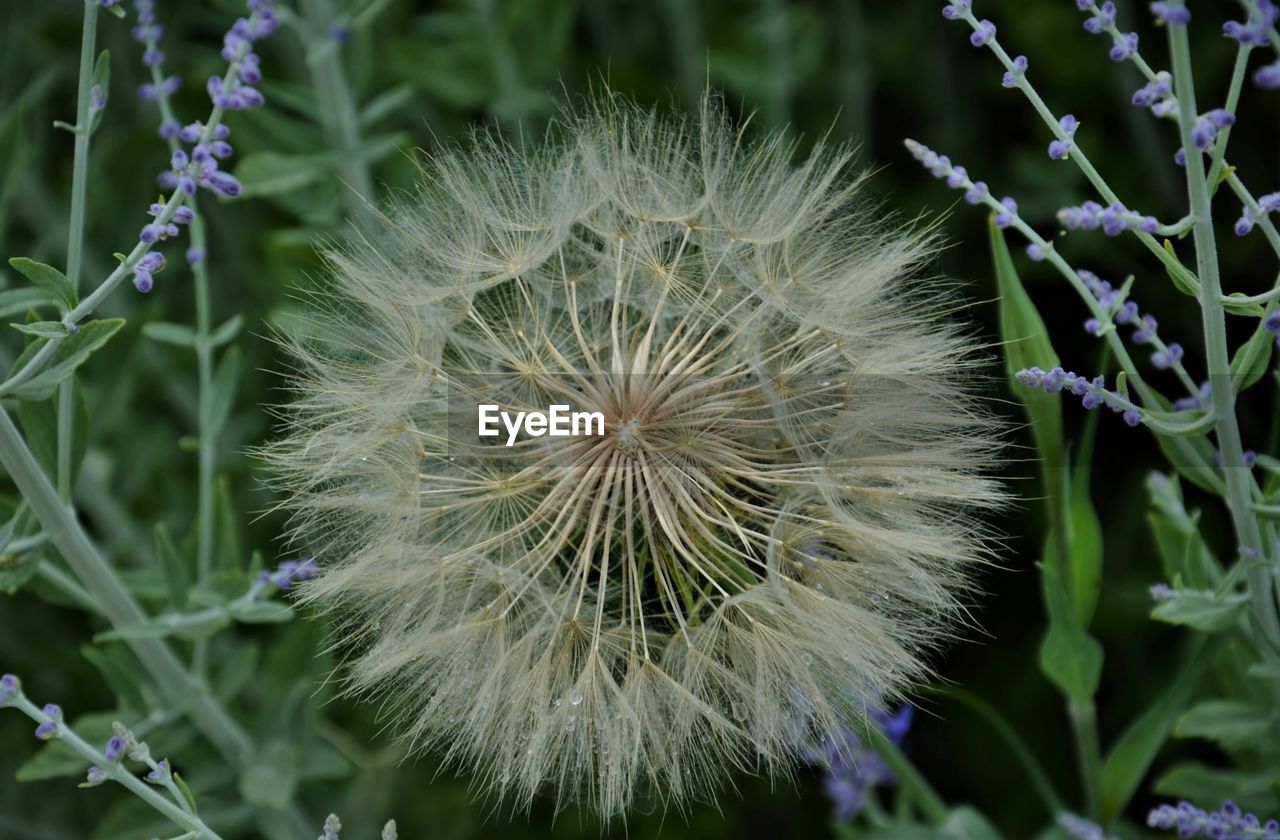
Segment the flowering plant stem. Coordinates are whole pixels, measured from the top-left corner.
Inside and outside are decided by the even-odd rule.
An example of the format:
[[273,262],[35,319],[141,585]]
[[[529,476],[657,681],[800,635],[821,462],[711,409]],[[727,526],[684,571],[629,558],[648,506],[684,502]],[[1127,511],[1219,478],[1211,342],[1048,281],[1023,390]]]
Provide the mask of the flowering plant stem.
[[[222,840],[220,836],[189,808],[181,807],[163,796],[155,789],[142,781],[116,761],[109,761],[106,756],[78,735],[67,725],[58,723],[54,737],[68,746],[78,755],[104,771],[106,777],[122,785],[157,811],[178,825],[188,830],[187,836],[209,840]],[[8,703],[39,723],[45,723],[51,719],[46,713],[24,696],[18,695]]]
[[304,0],[303,5],[309,25],[309,41],[306,61],[319,107],[319,114],[330,145],[335,151],[338,171],[347,188],[341,191],[342,200],[352,218],[357,220],[367,213],[366,201],[373,193],[373,184],[367,161],[363,153],[357,112],[342,62],[342,51],[336,40],[328,35],[328,24],[332,16],[329,0]]
[[1078,754],[1080,774],[1084,796],[1086,812],[1092,819],[1099,819],[1102,811],[1102,762],[1095,704],[1091,698],[1082,703],[1068,702],[1068,712],[1072,725]]
[[[78,80],[70,212],[67,240],[66,274],[74,290],[77,286],[82,254],[91,128],[90,121],[91,89],[99,3],[95,0],[84,0],[84,11]],[[75,377],[69,377],[58,386],[56,417],[56,479],[60,497],[65,502],[70,501],[72,489],[72,456],[74,432]]]
[[[1188,153],[1185,167],[1191,211],[1194,218],[1193,233],[1200,289],[1200,302],[1207,368],[1212,387],[1216,437],[1222,454],[1226,501],[1238,545],[1248,552],[1262,552],[1262,539],[1258,521],[1251,508],[1250,472],[1246,467],[1235,408],[1235,395],[1230,379],[1230,364],[1225,325],[1225,314],[1220,302],[1222,296],[1209,190],[1202,155]],[[1190,52],[1186,26],[1168,26],[1175,89],[1179,110],[1179,129],[1184,149],[1194,149],[1191,132],[1197,117]],[[1280,620],[1277,616],[1272,576],[1265,565],[1256,565],[1249,570],[1250,592],[1255,615],[1264,637],[1273,647],[1280,644]],[[1182,0],[1176,0],[1175,6],[1183,6]]]

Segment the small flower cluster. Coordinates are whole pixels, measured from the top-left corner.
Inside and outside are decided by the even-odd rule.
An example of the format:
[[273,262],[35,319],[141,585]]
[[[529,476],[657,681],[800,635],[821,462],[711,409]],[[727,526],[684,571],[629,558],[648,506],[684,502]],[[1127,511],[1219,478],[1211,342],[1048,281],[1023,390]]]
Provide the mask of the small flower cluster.
[[1024,55],[1019,55],[1013,61],[1013,69],[1005,72],[1002,81],[1002,86],[1006,88],[1012,88],[1016,87],[1021,79],[1024,78],[1029,68],[1029,59]]
[[1115,28],[1116,8],[1113,0],[1106,0],[1100,8],[1091,0],[1077,0],[1077,7],[1082,11],[1090,12],[1090,17],[1084,21],[1083,27],[1088,32],[1095,35],[1107,32],[1112,35],[1113,45],[1109,53],[1111,60],[1118,62],[1125,61],[1137,52],[1139,39],[1135,32],[1123,33]]
[[1074,840],[1108,840],[1108,836],[1100,826],[1093,822],[1077,815],[1064,811],[1057,816],[1056,823],[1063,833]]
[[1132,428],[1142,424],[1142,412],[1118,392],[1108,390],[1105,386],[1105,378],[1099,374],[1092,381],[1058,366],[1047,372],[1036,366],[1018,371],[1015,375],[1015,380],[1028,387],[1039,388],[1050,394],[1066,391],[1081,397],[1083,407],[1091,410],[1103,405],[1122,415],[1124,422]]
[[[826,768],[823,784],[824,792],[834,805],[834,819],[839,822],[848,821],[861,811],[865,804],[868,792],[874,787],[893,783],[894,778],[890,769],[869,746],[865,744],[856,732],[846,729],[834,737],[825,739],[817,746],[803,745],[800,751],[808,762]],[[901,746],[913,720],[913,706],[905,704],[892,714],[876,704],[869,711],[869,723],[882,733],[894,746]]]
[[1166,2],[1152,2],[1149,8],[1158,20],[1168,25],[1187,25],[1191,20],[1191,13],[1185,6],[1173,5]]
[[1280,9],[1270,0],[1260,0],[1256,3],[1252,3],[1247,20],[1243,22],[1235,21],[1228,21],[1222,25],[1223,34],[1243,45],[1258,47],[1265,46],[1269,43],[1268,30],[1280,20]]
[[[1150,358],[1152,364],[1159,369],[1166,369],[1179,363],[1184,355],[1184,348],[1176,342],[1165,346],[1158,338],[1158,323],[1152,315],[1142,313],[1136,302],[1126,299],[1125,290],[1115,288],[1111,283],[1088,271],[1078,270],[1077,275],[1105,311],[1110,314],[1112,322],[1117,325],[1132,325],[1134,329],[1130,337],[1134,344],[1155,344],[1157,348]],[[1085,331],[1095,336],[1103,334],[1104,326],[1098,318],[1089,318],[1084,325]]]
[[319,570],[314,558],[307,558],[300,561],[286,561],[280,564],[275,571],[261,571],[257,583],[262,586],[273,585],[286,592],[296,583],[312,579],[317,575]]
[[1053,160],[1062,160],[1067,158],[1074,145],[1074,137],[1079,126],[1079,122],[1074,115],[1068,114],[1060,118],[1059,126],[1065,137],[1053,139],[1048,147],[1048,155]]
[[1135,92],[1130,100],[1135,107],[1149,108],[1153,115],[1163,118],[1168,117],[1177,117],[1177,100],[1172,95],[1173,80],[1171,74],[1167,71],[1159,71],[1153,79]]
[[971,204],[980,204],[989,193],[987,185],[983,181],[973,182],[969,180],[966,169],[962,166],[954,165],[946,155],[940,155],[921,144],[909,140],[905,143],[911,152],[934,176],[945,180],[950,187],[966,189],[965,200]]
[[[232,147],[223,138],[229,136],[230,131],[220,123],[213,133],[221,138],[207,144],[197,143],[190,154],[180,148],[171,154],[171,169],[161,175],[161,186],[175,187],[185,195],[193,195],[199,186],[209,189],[222,196],[230,198],[239,195],[242,186],[235,177],[219,170],[218,159],[228,157],[232,152]],[[197,124],[193,124],[182,129],[183,134]]]
[[1155,233],[1160,223],[1152,216],[1131,212],[1118,202],[1105,207],[1094,201],[1087,201],[1079,206],[1063,208],[1056,216],[1067,230],[1094,230],[1101,228],[1107,236],[1116,236],[1126,231],[1137,230],[1150,234]]
[[[1234,226],[1235,233],[1239,236],[1244,236],[1252,231],[1258,220],[1254,212],[1246,205],[1242,210],[1242,214]],[[1280,192],[1275,192],[1259,197],[1256,201],[1263,216],[1273,212],[1280,212]]]
[[1220,810],[1208,813],[1183,800],[1176,806],[1165,804],[1151,810],[1148,815],[1147,824],[1151,828],[1177,831],[1179,837],[1187,838],[1196,837],[1218,838],[1222,840],[1280,840],[1280,823],[1273,819],[1262,824],[1254,814],[1244,813],[1234,802],[1226,801]]
[[[135,0],[134,7],[137,18],[137,24],[130,33],[134,39],[145,46],[142,62],[145,67],[154,68],[153,81],[140,85],[137,90],[138,97],[145,101],[154,101],[162,97],[171,96],[180,89],[181,81],[175,74],[163,78],[161,69],[165,60],[165,54],[159,48],[157,44],[163,33],[163,27],[155,21],[154,0]],[[160,124],[159,133],[162,138],[170,137],[177,128],[170,122]]]
[[1203,151],[1209,149],[1214,143],[1222,130],[1234,124],[1235,120],[1234,114],[1224,109],[1218,108],[1210,111],[1198,117],[1192,129],[1191,134],[1192,141],[1197,148]]

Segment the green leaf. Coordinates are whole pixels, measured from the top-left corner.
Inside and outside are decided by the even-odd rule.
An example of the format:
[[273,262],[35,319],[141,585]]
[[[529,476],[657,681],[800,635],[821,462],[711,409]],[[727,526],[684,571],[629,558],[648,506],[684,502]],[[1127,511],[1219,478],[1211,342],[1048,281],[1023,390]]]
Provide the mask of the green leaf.
[[183,324],[168,322],[150,322],[143,325],[141,332],[144,336],[160,342],[187,348],[194,347],[196,342],[196,334],[192,328]]
[[290,155],[264,151],[247,154],[240,161],[235,171],[235,175],[242,185],[241,197],[272,196],[295,191],[318,182],[330,174],[332,168],[326,155]]
[[1276,723],[1276,712],[1244,701],[1230,700],[1209,700],[1198,703],[1180,717],[1175,724],[1174,733],[1180,737],[1196,737],[1211,740],[1225,748],[1233,750],[1263,743],[1274,743],[1274,734],[1272,730]]
[[72,309],[78,304],[78,297],[72,283],[61,271],[46,264],[36,262],[24,256],[9,259],[9,264],[38,287],[45,291],[65,309]]
[[[57,409],[53,401],[46,400],[38,402],[21,401],[17,404],[16,415],[34,456],[49,477],[55,476],[57,468]],[[73,401],[74,418],[71,457],[71,478],[73,487],[87,450],[90,417],[83,389],[77,381],[74,388]]]
[[222,356],[215,371],[212,384],[212,396],[209,409],[210,415],[205,422],[211,436],[217,436],[223,431],[235,402],[236,394],[240,381],[239,373],[241,354],[239,347],[233,345]]
[[1040,668],[1071,702],[1083,704],[1091,699],[1100,681],[1103,656],[1101,645],[1084,630],[1072,609],[1058,574],[1047,564],[1039,563],[1046,606],[1048,611],[1049,627],[1040,650]]
[[1198,637],[1192,642],[1185,664],[1171,687],[1161,693],[1158,700],[1130,725],[1117,740],[1105,759],[1102,776],[1103,818],[1108,822],[1125,810],[1173,728],[1175,719],[1180,715],[1201,684],[1211,662],[1213,647]]
[[1230,372],[1233,391],[1238,393],[1250,387],[1261,379],[1268,369],[1276,337],[1267,330],[1263,324],[1259,324],[1248,341],[1237,348],[1230,361]]
[[239,788],[242,798],[249,803],[257,806],[279,810],[287,808],[290,804],[297,786],[297,754],[292,746],[282,741],[268,741],[247,764],[240,775]]
[[183,796],[193,815],[198,812],[194,796],[190,788],[181,775],[177,772],[173,772],[172,777]]
[[[53,304],[53,298],[46,290],[36,287],[21,287],[0,292],[0,317],[7,317],[41,307]],[[64,326],[63,335],[67,334]]]
[[22,333],[42,338],[62,339],[69,335],[65,325],[57,321],[39,321],[30,323],[11,323],[10,326]]
[[162,523],[157,523],[154,532],[157,557],[164,572],[171,606],[174,610],[181,611],[187,606],[190,581],[186,563],[171,540],[166,526]]
[[1235,625],[1244,612],[1248,597],[1240,595],[1219,595],[1213,592],[1193,589],[1178,589],[1174,599],[1160,603],[1151,612],[1152,618],[1172,624],[1189,626],[1204,632],[1219,632]]
[[208,340],[211,347],[218,347],[229,342],[237,335],[243,324],[243,315],[236,314],[221,325],[210,335]]
[[0,591],[8,595],[12,595],[33,577],[43,557],[43,552],[39,550],[32,550],[17,554],[6,552],[0,552]]
[[[83,774],[91,764],[63,741],[55,739],[45,744],[29,759],[19,766],[16,776],[18,782],[30,782]],[[83,739],[92,744],[104,744],[112,735],[112,724],[117,716],[114,712],[85,714],[70,722],[70,727]]]
[[147,708],[142,689],[144,679],[134,666],[135,660],[131,659],[126,648],[119,646],[101,647],[87,644],[81,646],[80,651],[83,657],[95,666],[123,708],[127,708],[142,714],[146,712]]
[[256,643],[250,642],[238,646],[222,665],[212,685],[219,700],[224,703],[229,703],[247,686],[257,670],[260,659],[260,648]]
[[60,382],[88,359],[91,354],[105,344],[125,323],[123,319],[98,319],[82,325],[78,332],[63,339],[41,371],[25,383],[14,390],[13,394],[20,399],[41,400],[50,397]]
[[1170,580],[1181,579],[1193,588],[1207,588],[1217,583],[1222,574],[1221,567],[1198,531],[1198,514],[1189,514],[1184,507],[1180,486],[1176,479],[1154,471],[1146,483],[1151,508],[1147,516],[1162,562],[1165,579]]
[[1262,318],[1265,314],[1265,310],[1262,305],[1248,300],[1248,296],[1237,292],[1224,297],[1222,301],[1223,308],[1230,314],[1253,318]]
[[232,612],[233,617],[238,621],[245,623],[281,623],[290,621],[294,616],[294,611],[288,605],[278,601],[259,601],[236,608]]
[[1277,780],[1274,772],[1251,772],[1213,768],[1192,762],[1184,762],[1176,765],[1158,779],[1153,788],[1157,794],[1174,798],[1181,798],[1208,803],[1214,803],[1232,800],[1246,810],[1261,810],[1275,805],[1274,790]]
[[1177,289],[1187,295],[1198,298],[1200,293],[1200,285],[1197,277],[1183,266],[1171,241],[1165,238],[1163,245],[1165,251],[1171,259],[1173,264],[1165,263],[1166,272]]
[[103,103],[103,108],[91,111],[89,130],[90,135],[95,132],[101,121],[106,103],[109,98],[110,64],[110,58],[109,51],[104,49],[99,55],[96,61],[92,72],[91,83],[100,90]]
[[240,512],[236,507],[232,498],[230,484],[226,477],[219,475],[215,483],[215,517],[216,521],[215,542],[215,566],[220,569],[243,570],[239,525]]

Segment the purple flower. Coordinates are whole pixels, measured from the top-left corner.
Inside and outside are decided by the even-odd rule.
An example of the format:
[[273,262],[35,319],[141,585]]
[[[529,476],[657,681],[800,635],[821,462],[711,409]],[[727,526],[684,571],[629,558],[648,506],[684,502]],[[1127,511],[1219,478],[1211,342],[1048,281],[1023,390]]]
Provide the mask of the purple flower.
[[994,218],[994,223],[1001,229],[1006,228],[1017,218],[1018,205],[1012,197],[1007,196],[1001,199],[1001,204],[1004,209],[996,214]]
[[238,180],[230,174],[218,171],[214,171],[207,175],[202,182],[211,189],[225,197],[232,198],[240,194],[242,187]]
[[[846,729],[826,741],[818,748],[807,747],[803,750],[811,762],[825,766],[827,770],[823,780],[824,793],[833,803],[835,820],[843,822],[852,819],[864,806],[867,793],[873,787],[892,783],[894,779],[891,771],[854,731]],[[871,725],[882,732],[891,743],[900,746],[913,720],[913,708],[907,703],[892,714],[877,706],[872,707],[869,715]]]
[[189,264],[194,265],[203,262],[205,258],[205,252],[203,248],[192,247],[186,251],[185,256],[186,259]]
[[1073,147],[1073,138],[1079,126],[1079,121],[1072,114],[1066,114],[1059,121],[1059,126],[1065,137],[1053,140],[1049,145],[1048,150],[1049,157],[1054,160],[1058,160],[1066,158]]
[[996,36],[996,25],[989,20],[983,19],[978,23],[970,37],[971,44],[976,47],[982,47],[991,41]]
[[1253,840],[1280,840],[1280,823],[1273,819],[1262,824],[1255,815],[1242,812],[1240,808],[1231,801],[1226,801],[1218,811],[1208,813],[1183,800],[1176,806],[1165,804],[1151,810],[1148,815],[1147,824],[1151,828],[1177,831],[1179,837],[1187,838],[1200,837],[1222,838],[1226,840],[1249,838]]
[[57,704],[49,703],[42,708],[43,713],[48,719],[40,723],[35,731],[35,736],[42,740],[49,740],[58,735],[60,726],[63,720],[63,712]]
[[1280,88],[1280,59],[1277,60],[1256,70],[1252,78],[1255,84],[1260,87],[1267,89],[1275,89]]
[[14,697],[18,696],[20,692],[20,682],[16,676],[12,674],[4,674],[0,679],[0,706],[8,705]]
[[125,740],[118,736],[112,736],[107,743],[104,752],[104,756],[108,762],[116,762],[120,760],[123,755],[126,748]]
[[1002,79],[1002,85],[1007,88],[1012,88],[1017,86],[1019,80],[1024,77],[1029,67],[1029,61],[1025,55],[1019,55],[1013,61],[1013,68],[1005,72]]
[[107,773],[103,768],[96,765],[91,765],[88,769],[86,776],[86,780],[85,785],[90,787],[102,784],[108,777]]
[[963,18],[970,10],[971,4],[971,0],[953,0],[948,5],[943,8],[942,15],[949,20],[954,20]]
[[1197,120],[1191,132],[1192,141],[1197,148],[1203,151],[1212,146],[1220,131],[1234,124],[1235,118],[1232,113],[1223,109],[1215,109],[1200,116]]
[[1156,583],[1149,587],[1149,595],[1152,600],[1156,602],[1167,602],[1176,599],[1177,595],[1176,591],[1164,583]]
[[146,774],[145,780],[152,784],[161,785],[171,779],[171,772],[167,759],[161,759],[152,770]]
[[1125,60],[1134,55],[1138,51],[1139,36],[1133,32],[1121,34],[1118,38],[1109,53],[1109,57],[1116,62],[1120,62]]
[[1191,19],[1191,13],[1183,6],[1175,5],[1165,2],[1154,2],[1149,5],[1152,13],[1160,20],[1169,25],[1187,25]]
[[1101,7],[1095,10],[1092,9],[1093,3],[1078,2],[1078,8],[1083,11],[1092,11],[1092,16],[1084,21],[1083,28],[1091,34],[1100,34],[1107,28],[1114,25],[1116,14],[1116,8],[1112,0],[1106,0]]
[[1201,384],[1198,394],[1180,398],[1174,401],[1172,405],[1173,411],[1177,412],[1200,409],[1207,405],[1211,399],[1212,395],[1210,382],[1207,380]]
[[1139,425],[1142,418],[1141,412],[1118,393],[1106,389],[1104,376],[1099,375],[1090,380],[1058,366],[1047,372],[1037,366],[1020,370],[1015,375],[1015,380],[1027,387],[1038,388],[1050,394],[1068,392],[1080,397],[1084,408],[1091,410],[1104,405],[1117,413],[1122,413],[1124,421],[1131,426]]
[[1154,367],[1162,370],[1167,369],[1179,363],[1184,355],[1184,350],[1180,344],[1175,342],[1168,345],[1165,349],[1157,351],[1151,355],[1150,360]]
[[1246,22],[1229,21],[1223,24],[1222,30],[1225,36],[1233,39],[1246,46],[1266,46],[1269,42],[1268,29],[1280,20],[1280,10],[1269,0],[1260,0],[1251,8]]
[[[1151,107],[1154,111],[1157,106],[1168,101],[1172,91],[1172,79],[1168,71],[1161,71],[1156,77],[1134,93],[1131,102],[1138,107]],[[1157,116],[1165,116],[1165,113],[1158,113]]]
[[1152,342],[1156,335],[1158,328],[1158,323],[1153,316],[1148,314],[1142,316],[1139,327],[1133,333],[1131,337],[1132,342],[1136,344],[1144,344]]

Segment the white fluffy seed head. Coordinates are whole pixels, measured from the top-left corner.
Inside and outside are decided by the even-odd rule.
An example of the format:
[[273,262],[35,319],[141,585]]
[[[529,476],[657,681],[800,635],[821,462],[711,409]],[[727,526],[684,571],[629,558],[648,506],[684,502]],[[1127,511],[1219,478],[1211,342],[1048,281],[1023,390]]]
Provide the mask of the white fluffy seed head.
[[[999,449],[992,422],[972,393],[977,365],[972,346],[946,318],[947,295],[917,272],[932,250],[927,234],[888,227],[848,174],[848,151],[819,148],[796,166],[794,146],[775,134],[754,139],[732,128],[713,99],[698,120],[645,112],[607,94],[566,118],[543,146],[531,151],[486,134],[424,162],[422,189],[389,209],[378,232],[330,255],[332,282],[305,328],[287,341],[296,356],[296,400],[283,411],[289,434],[267,452],[301,540],[327,571],[302,589],[304,599],[332,611],[349,688],[376,700],[415,747],[436,750],[518,806],[544,791],[616,815],[642,794],[670,802],[711,798],[732,769],[785,773],[800,742],[856,722],[870,700],[891,698],[928,671],[923,658],[961,617],[971,571],[985,556],[981,511],[1002,498],[988,473]],[[479,438],[474,407],[481,401],[524,412],[563,402],[605,416],[604,436]]]

